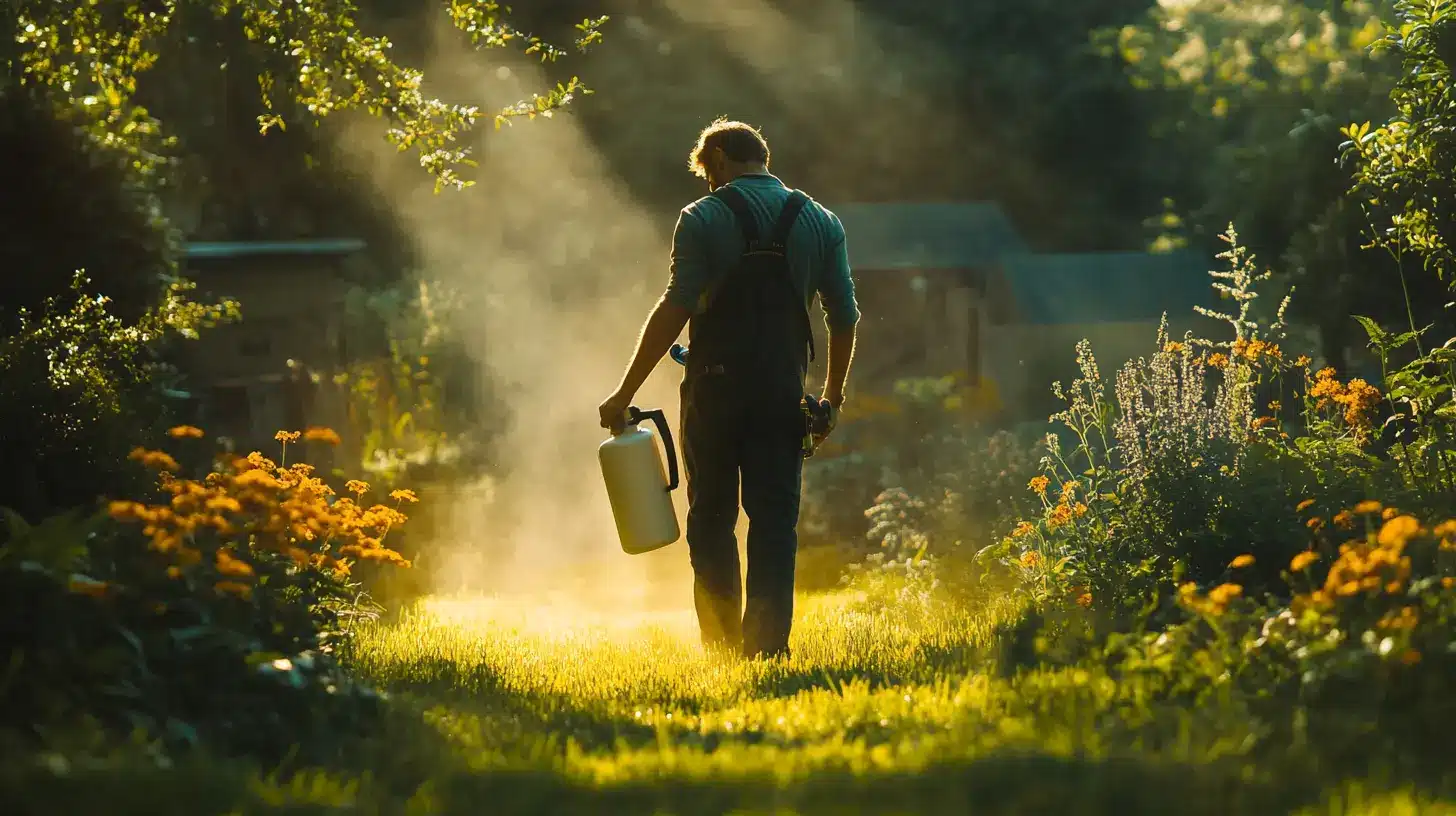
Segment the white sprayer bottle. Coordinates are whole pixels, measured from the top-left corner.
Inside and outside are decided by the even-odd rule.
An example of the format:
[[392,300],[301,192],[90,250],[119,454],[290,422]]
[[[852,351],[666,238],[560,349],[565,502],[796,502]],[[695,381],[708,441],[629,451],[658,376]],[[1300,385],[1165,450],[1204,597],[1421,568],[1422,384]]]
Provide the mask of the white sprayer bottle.
[[[599,446],[600,465],[622,548],[627,554],[641,554],[662,548],[677,541],[681,532],[670,492],[678,486],[678,463],[666,417],[661,410],[646,411],[630,408],[623,426]],[[667,473],[652,431],[638,426],[646,418],[653,421],[662,437],[667,459]]]

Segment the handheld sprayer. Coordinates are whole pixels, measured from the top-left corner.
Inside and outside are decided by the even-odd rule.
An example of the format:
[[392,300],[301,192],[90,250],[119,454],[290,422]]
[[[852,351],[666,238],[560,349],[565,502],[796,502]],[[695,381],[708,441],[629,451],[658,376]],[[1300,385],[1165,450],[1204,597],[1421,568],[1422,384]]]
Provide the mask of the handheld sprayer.
[[[612,429],[612,436],[599,446],[599,461],[622,548],[627,554],[641,554],[662,548],[677,541],[681,531],[670,494],[679,484],[678,462],[669,424],[662,410],[644,411],[632,406],[626,411],[621,427]],[[663,441],[667,466],[658,451],[653,432],[639,425],[651,419]]]

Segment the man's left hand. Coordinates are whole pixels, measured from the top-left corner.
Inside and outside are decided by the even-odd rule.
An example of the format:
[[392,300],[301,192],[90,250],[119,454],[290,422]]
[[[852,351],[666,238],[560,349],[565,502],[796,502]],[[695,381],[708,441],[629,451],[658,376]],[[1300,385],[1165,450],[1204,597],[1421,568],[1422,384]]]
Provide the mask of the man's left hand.
[[608,397],[599,407],[599,412],[601,427],[615,431],[622,429],[625,425],[627,420],[627,414],[632,399],[631,395],[627,395],[617,392]]

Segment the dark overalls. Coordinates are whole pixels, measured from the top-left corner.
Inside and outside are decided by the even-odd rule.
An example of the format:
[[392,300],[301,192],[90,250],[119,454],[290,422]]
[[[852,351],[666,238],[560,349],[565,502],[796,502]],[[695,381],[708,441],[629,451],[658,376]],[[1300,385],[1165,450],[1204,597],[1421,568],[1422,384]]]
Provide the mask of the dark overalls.
[[[792,618],[805,421],[802,404],[805,375],[814,350],[806,304],[791,280],[786,254],[789,232],[808,199],[801,192],[792,193],[766,241],[760,241],[756,222],[740,192],[727,185],[713,194],[733,211],[744,241],[744,255],[710,290],[707,308],[689,321],[690,357],[681,390],[683,451],[689,504],[686,533],[695,580],[695,604],[704,642],[741,651],[746,657],[786,654]],[[746,602],[741,580],[735,527],[741,503],[748,518]]]

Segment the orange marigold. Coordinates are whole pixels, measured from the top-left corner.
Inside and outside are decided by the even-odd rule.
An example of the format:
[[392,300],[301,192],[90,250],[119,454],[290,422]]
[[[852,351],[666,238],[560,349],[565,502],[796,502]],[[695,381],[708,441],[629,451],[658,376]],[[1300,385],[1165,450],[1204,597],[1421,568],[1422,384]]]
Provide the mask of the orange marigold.
[[1294,556],[1290,563],[1290,570],[1297,572],[1303,571],[1313,564],[1319,557],[1318,553],[1311,551],[1305,551]]
[[332,429],[325,427],[312,427],[307,429],[303,433],[303,440],[311,442],[318,442],[333,445],[340,445],[342,441],[339,435]]

